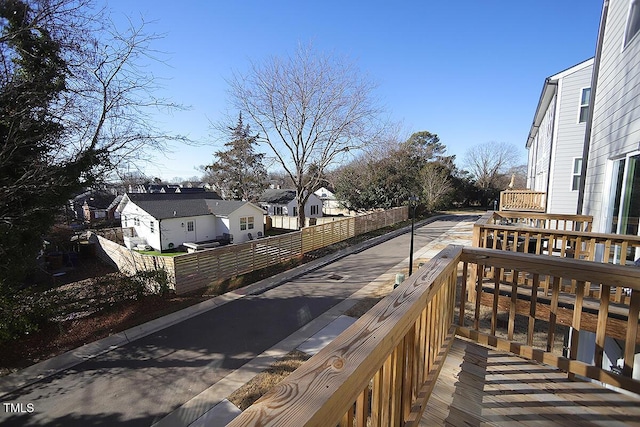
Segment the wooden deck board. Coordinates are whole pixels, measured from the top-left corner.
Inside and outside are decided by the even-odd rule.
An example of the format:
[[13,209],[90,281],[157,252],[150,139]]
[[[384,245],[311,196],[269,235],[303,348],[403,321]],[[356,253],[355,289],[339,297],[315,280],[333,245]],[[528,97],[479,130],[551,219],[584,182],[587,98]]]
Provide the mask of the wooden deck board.
[[522,359],[511,354],[494,350],[457,338],[452,347],[421,420],[421,426],[445,425],[462,426],[640,426],[640,399],[625,395],[589,382],[569,380],[566,374],[551,367]]

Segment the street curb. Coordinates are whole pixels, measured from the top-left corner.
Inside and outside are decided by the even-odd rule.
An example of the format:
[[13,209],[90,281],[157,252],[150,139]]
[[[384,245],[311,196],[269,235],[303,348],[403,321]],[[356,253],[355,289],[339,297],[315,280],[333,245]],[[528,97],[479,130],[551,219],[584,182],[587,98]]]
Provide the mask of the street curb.
[[[0,398],[84,362],[121,347],[134,341],[228,303],[247,296],[259,295],[310,272],[314,271],[352,254],[358,253],[397,237],[410,231],[412,226],[407,226],[397,230],[372,238],[274,276],[260,281],[237,290],[232,291],[145,323],[114,334],[30,366],[19,371],[0,378]],[[430,223],[444,218],[459,216],[452,214],[445,214],[428,218],[415,223],[413,228],[418,228]]]

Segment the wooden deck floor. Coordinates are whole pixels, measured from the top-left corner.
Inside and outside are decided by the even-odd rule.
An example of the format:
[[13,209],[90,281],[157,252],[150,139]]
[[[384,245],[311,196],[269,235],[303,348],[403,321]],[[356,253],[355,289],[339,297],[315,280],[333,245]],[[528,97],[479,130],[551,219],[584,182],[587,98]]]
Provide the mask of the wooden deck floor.
[[640,426],[640,398],[630,397],[589,382],[569,380],[566,374],[551,367],[526,360],[509,353],[492,350],[476,344],[456,339],[447,358],[421,421],[421,426],[625,426],[633,425]]

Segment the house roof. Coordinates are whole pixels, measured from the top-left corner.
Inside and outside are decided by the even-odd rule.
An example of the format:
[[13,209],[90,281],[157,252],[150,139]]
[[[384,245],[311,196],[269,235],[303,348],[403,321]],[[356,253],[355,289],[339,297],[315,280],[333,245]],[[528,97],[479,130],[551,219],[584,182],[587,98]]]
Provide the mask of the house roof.
[[206,192],[205,188],[201,187],[180,187],[175,190],[176,193],[182,193],[180,194],[189,193],[196,193],[201,194]]
[[313,193],[322,200],[336,200],[334,193],[334,192],[326,187],[322,187],[320,188]]
[[146,186],[146,191],[149,193],[175,193],[178,187],[177,185],[159,184],[150,184]]
[[226,217],[241,207],[247,204],[253,206],[262,213],[262,209],[245,201],[225,200],[221,200],[217,193],[209,192],[205,193],[135,193],[127,194],[118,208],[121,212],[128,201],[133,202],[143,210],[157,219],[211,215]]
[[296,190],[288,189],[266,189],[259,198],[259,202],[263,202],[277,204],[287,204],[296,198]]
[[123,195],[119,195],[115,197],[115,198],[107,208],[109,210],[110,210],[117,207],[120,203],[122,201]]
[[526,148],[530,147],[538,131],[539,127],[550,104],[553,98],[556,93],[559,80],[573,73],[589,66],[593,66],[594,58],[590,58],[580,63],[568,68],[545,79],[545,81],[536,111],[534,115],[534,119],[527,138]]
[[[245,201],[229,200],[207,200],[206,203],[210,213],[214,214],[218,216],[223,216],[225,217],[232,213],[241,207],[250,203]],[[261,208],[255,207],[258,209],[263,212]]]
[[108,191],[100,190],[89,190],[80,194],[73,199],[75,203],[81,204],[87,203],[88,206],[93,209],[107,209],[113,201],[116,196]]

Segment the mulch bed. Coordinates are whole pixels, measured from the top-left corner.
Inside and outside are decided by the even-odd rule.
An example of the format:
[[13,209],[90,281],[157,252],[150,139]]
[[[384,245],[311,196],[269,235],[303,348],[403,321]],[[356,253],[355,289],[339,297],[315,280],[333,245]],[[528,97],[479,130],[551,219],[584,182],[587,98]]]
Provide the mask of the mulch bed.
[[55,323],[47,323],[37,331],[18,339],[2,343],[3,350],[0,354],[0,375],[5,375],[94,341],[173,312],[207,299],[198,295],[184,296],[173,296],[165,297],[154,295],[145,297],[137,301],[130,300],[119,303],[102,312],[83,318]]

